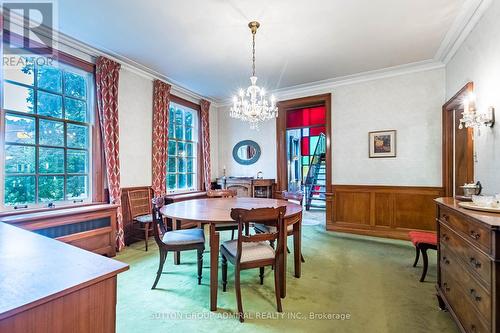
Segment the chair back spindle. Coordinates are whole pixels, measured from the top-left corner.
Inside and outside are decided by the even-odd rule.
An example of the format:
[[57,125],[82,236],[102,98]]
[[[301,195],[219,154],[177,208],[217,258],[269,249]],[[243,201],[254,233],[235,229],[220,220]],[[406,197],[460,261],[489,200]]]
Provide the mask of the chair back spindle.
[[158,244],[163,243],[160,235],[160,231],[164,235],[167,231],[162,214],[161,214],[160,210],[165,204],[165,197],[161,196],[160,197],[156,197],[151,200],[152,204],[153,229],[155,240]]
[[135,217],[139,216],[151,214],[151,194],[149,189],[142,189],[140,190],[128,191],[128,202],[132,221]]
[[[276,255],[280,255],[282,250],[282,245],[285,238],[283,231],[284,231],[284,218],[286,211],[286,206],[281,206],[276,208],[259,208],[251,209],[233,208],[231,211],[231,218],[238,223],[237,254],[237,262],[240,262],[242,250],[242,243],[272,241],[278,240],[277,252]],[[245,235],[243,232],[246,224],[248,226],[250,222],[264,224],[275,228],[273,232],[264,233],[260,233],[252,235]]]

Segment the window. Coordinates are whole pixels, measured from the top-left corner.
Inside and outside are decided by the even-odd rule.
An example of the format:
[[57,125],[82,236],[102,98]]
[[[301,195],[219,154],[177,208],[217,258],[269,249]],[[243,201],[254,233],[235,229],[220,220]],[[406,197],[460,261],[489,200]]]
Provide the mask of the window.
[[168,150],[167,173],[167,192],[189,191],[196,190],[198,186],[198,162],[197,158],[198,142],[198,111],[192,108],[177,103],[171,102],[169,112],[169,133]]
[[39,63],[36,58],[24,57],[24,61],[20,66],[12,67],[4,66],[2,87],[3,95],[2,113],[4,130],[3,182],[0,192],[3,207],[21,206],[25,207],[42,206],[56,202],[78,202],[91,200],[91,182],[89,178],[92,168],[91,139],[93,116],[93,74],[75,67],[55,61]]

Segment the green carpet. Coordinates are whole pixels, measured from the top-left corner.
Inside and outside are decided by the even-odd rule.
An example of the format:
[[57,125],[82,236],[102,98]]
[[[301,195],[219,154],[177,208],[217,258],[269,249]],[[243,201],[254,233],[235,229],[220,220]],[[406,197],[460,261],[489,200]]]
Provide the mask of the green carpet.
[[[144,242],[134,243],[121,252],[116,259],[130,264],[130,270],[118,275],[117,332],[225,332],[229,333],[246,332],[308,332],[459,332],[448,313],[438,310],[435,294],[436,266],[435,252],[431,251],[430,265],[426,283],[420,283],[421,265],[413,269],[414,247],[408,242],[351,235],[324,231],[324,225],[303,226],[303,251],[306,262],[302,267],[302,276],[299,280],[293,277],[293,258],[288,256],[287,296],[283,301],[283,318],[276,313],[272,269],[266,269],[264,286],[259,285],[258,270],[244,271],[242,275],[242,289],[243,307],[248,317],[243,325],[233,316],[236,309],[232,265],[228,264],[228,291],[224,294],[219,283],[218,312],[209,312],[209,253],[205,253],[202,285],[197,285],[195,252],[183,252],[181,265],[174,267],[172,253],[168,254],[162,277],[156,290],[151,290],[158,264],[158,251],[152,240],[149,252],[144,252]],[[221,234],[222,240],[229,239],[230,233]],[[311,320],[311,314],[317,318]]]

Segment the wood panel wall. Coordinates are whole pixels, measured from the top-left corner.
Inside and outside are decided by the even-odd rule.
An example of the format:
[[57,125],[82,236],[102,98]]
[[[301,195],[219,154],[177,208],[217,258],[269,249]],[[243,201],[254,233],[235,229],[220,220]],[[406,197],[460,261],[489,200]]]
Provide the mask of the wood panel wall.
[[112,257],[116,255],[115,246],[116,222],[116,213],[117,205],[109,204],[94,204],[90,205],[84,205],[77,207],[60,207],[49,210],[41,210],[37,212],[24,212],[20,214],[6,215],[0,217],[0,222],[4,222],[18,227],[38,233],[95,253],[106,255]]
[[333,192],[327,196],[327,205],[331,205],[330,210],[333,214],[327,214],[327,229],[329,230],[400,239],[408,239],[408,232],[412,230],[427,230],[432,231],[436,230],[435,219],[435,208],[433,199],[444,196],[444,189],[440,187],[377,186],[355,185],[333,185]]

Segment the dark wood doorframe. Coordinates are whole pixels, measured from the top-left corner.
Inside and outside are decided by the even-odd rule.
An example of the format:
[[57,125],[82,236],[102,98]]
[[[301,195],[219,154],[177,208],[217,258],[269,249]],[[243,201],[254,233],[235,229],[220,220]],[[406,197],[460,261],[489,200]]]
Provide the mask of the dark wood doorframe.
[[[286,112],[295,109],[314,106],[324,105],[326,110],[326,134],[326,191],[327,195],[331,193],[332,181],[332,165],[331,142],[331,93],[312,96],[282,101],[278,102],[278,116],[276,121],[277,139],[277,181],[276,192],[275,194],[277,198],[281,198],[281,192],[288,189],[287,160],[287,151],[286,132],[287,128],[286,119]],[[326,206],[327,212],[330,209],[328,203]]]
[[[443,138],[442,142],[443,146],[442,167],[444,192],[446,197],[451,197],[454,193],[454,177],[455,173],[454,166],[454,141],[455,131],[454,110],[460,107],[463,103],[465,97],[469,94],[473,92],[474,88],[473,82],[469,82],[461,89],[449,100],[442,106],[442,119],[443,125],[442,132]],[[467,128],[467,145],[466,149],[467,159],[467,177],[469,182],[474,181],[474,168],[473,145],[473,128]]]

